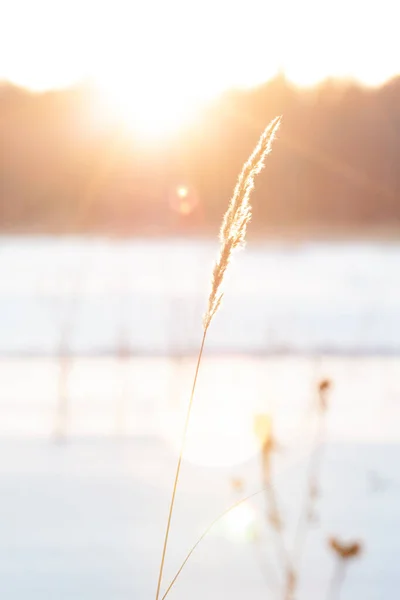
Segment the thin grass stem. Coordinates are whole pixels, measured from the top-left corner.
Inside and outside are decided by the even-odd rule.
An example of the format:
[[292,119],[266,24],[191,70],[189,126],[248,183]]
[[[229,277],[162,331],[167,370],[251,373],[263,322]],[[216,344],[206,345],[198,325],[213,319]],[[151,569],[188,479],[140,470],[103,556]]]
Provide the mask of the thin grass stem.
[[263,488],[255,492],[238,501],[225,510],[215,519],[211,523],[197,540],[188,553],[167,588],[161,600],[165,600],[191,556],[203,539],[204,539],[214,526],[230,512],[245,502],[266,491],[266,488]]
[[156,600],[159,600],[165,561],[166,553],[168,545],[170,529],[175,501],[176,494],[180,473],[184,450],[185,448],[187,435],[193,403],[198,376],[208,327],[205,327],[204,330],[197,361],[193,383],[190,397],[187,409],[183,431],[181,445],[174,481],[166,529],[158,578],[156,596]]
[[264,442],[261,452],[262,480],[265,486],[266,494],[266,517],[267,525],[270,525],[273,530],[278,561],[283,565],[284,579],[284,595],[285,599],[289,595],[295,581],[295,575],[290,555],[286,546],[283,530],[283,525],[276,492],[273,482],[272,471],[272,458],[271,454],[273,447],[273,438]]
[[251,216],[251,207],[249,202],[250,194],[254,187],[254,178],[263,168],[265,159],[271,149],[271,145],[280,124],[279,116],[269,124],[263,133],[255,149],[241,171],[234,193],[224,217],[220,235],[221,246],[219,255],[213,270],[211,288],[206,312],[203,319],[203,335],[198,356],[192,389],[186,415],[183,431],[181,447],[178,459],[164,540],[155,599],[159,600],[170,530],[181,466],[187,435],[198,375],[208,328],[213,318],[220,307],[223,295],[222,286],[225,274],[232,257],[234,250],[244,246],[247,228]]

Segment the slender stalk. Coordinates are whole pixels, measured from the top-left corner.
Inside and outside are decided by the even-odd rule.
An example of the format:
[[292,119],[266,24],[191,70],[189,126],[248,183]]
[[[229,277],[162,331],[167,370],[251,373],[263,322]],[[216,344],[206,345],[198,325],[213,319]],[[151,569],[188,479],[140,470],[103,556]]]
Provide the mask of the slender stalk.
[[212,522],[204,531],[190,550],[183,561],[161,599],[161,600],[165,600],[165,599],[174,585],[189,559],[195,550],[201,542],[216,524],[230,512],[245,502],[260,494],[265,492],[265,488],[263,488],[243,498],[232,505],[224,511],[215,519]]
[[342,559],[338,559],[332,577],[328,591],[327,600],[339,600],[340,594],[341,589],[345,578],[346,572],[346,561]]
[[[306,490],[295,534],[293,550],[293,567],[297,574],[297,579],[301,569],[301,561],[308,531],[308,526],[314,505],[318,486],[324,444],[326,436],[326,401],[325,394],[327,388],[320,386],[318,400],[318,420],[313,444],[307,471],[307,477]],[[292,595],[288,583],[286,599],[290,600]]]
[[223,295],[222,287],[225,274],[232,257],[233,252],[244,246],[247,228],[251,215],[251,207],[249,202],[250,194],[254,187],[254,178],[263,168],[265,159],[271,149],[271,145],[280,124],[280,118],[275,118],[267,127],[261,136],[255,149],[241,171],[234,193],[224,217],[220,233],[221,248],[213,270],[210,293],[206,312],[203,318],[203,336],[199,352],[192,389],[188,406],[183,432],[182,443],[177,465],[164,540],[156,593],[156,600],[159,600],[162,579],[172,517],[182,461],[195,391],[202,355],[208,328],[213,318],[220,307]]
[[83,270],[77,274],[77,278],[74,282],[73,293],[68,300],[66,308],[66,314],[61,325],[60,336],[58,350],[59,365],[58,388],[58,401],[56,409],[54,428],[54,433],[55,441],[61,441],[65,439],[67,434],[67,430],[69,407],[69,392],[68,387],[72,361],[69,350],[69,343],[73,327],[75,314],[77,306],[81,293]]
[[65,439],[67,432],[68,410],[69,406],[68,387],[71,364],[71,359],[68,355],[68,350],[66,346],[61,346],[59,352],[59,365],[58,388],[58,400],[54,433],[56,442],[60,442]]
[[317,487],[322,457],[323,444],[325,437],[325,414],[321,413],[318,418],[318,423],[308,467],[307,480],[307,487],[302,509],[297,526],[294,545],[294,561],[300,562],[306,538],[308,520],[314,504],[314,497]]
[[280,512],[278,507],[278,503],[274,487],[271,478],[269,478],[266,489],[267,497],[271,511],[272,516],[276,518],[277,522],[271,524],[275,535],[275,541],[278,553],[284,569],[284,587],[283,596],[284,600],[290,600],[296,581],[296,573],[290,556],[285,543],[284,534],[282,528],[282,524],[280,520]]
[[[276,572],[272,570],[271,566],[267,561],[263,555],[260,540],[255,539],[253,542],[253,546],[256,557],[262,577],[266,585],[269,589],[271,593],[275,593],[279,583],[278,578]],[[266,572],[269,571],[269,573]]]
[[266,496],[266,507],[267,513],[266,517],[267,523],[272,527],[274,534],[278,559],[283,565],[283,569],[285,578],[284,587],[284,598],[290,597],[290,593],[295,581],[295,574],[290,556],[286,547],[278,501],[275,489],[273,483],[271,463],[271,454],[273,447],[273,437],[265,440],[261,449],[262,480],[265,486]]
[[185,446],[190,419],[198,376],[200,366],[208,327],[205,326],[199,352],[196,367],[191,393],[189,401],[183,430],[181,446],[175,475],[166,529],[163,546],[161,561],[159,571],[156,595],[156,600],[159,600],[161,586],[164,568],[166,553],[168,545],[169,536],[176,494]]
[[274,529],[278,552],[282,561],[284,568],[286,574],[291,573],[292,569],[290,558],[286,547],[282,529],[281,517],[275,490],[273,483],[271,471],[271,459],[270,455],[271,451],[271,447],[268,445],[263,449],[261,458],[262,462],[262,474],[266,492],[267,508],[270,512],[267,515],[267,521],[271,524],[273,531]]

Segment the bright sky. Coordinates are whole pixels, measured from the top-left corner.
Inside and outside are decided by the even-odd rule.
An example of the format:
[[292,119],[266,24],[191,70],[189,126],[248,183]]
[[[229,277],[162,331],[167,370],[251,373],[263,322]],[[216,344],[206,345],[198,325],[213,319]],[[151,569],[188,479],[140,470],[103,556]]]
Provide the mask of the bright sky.
[[203,100],[231,86],[258,84],[283,69],[291,80],[300,84],[310,84],[331,75],[355,78],[367,84],[377,84],[400,72],[400,37],[398,33],[400,3],[395,0],[250,0],[0,0],[0,78],[37,90],[67,85],[85,78],[94,78],[112,101],[153,115],[161,99],[152,94],[160,85],[163,104],[169,108],[171,121]]

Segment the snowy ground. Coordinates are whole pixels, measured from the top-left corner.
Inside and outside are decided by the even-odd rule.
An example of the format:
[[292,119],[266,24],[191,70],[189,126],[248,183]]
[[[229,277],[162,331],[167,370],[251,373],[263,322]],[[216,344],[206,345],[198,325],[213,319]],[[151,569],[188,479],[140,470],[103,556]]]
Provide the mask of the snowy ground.
[[[137,354],[193,351],[198,346],[201,318],[206,303],[212,266],[218,245],[208,241],[169,240],[144,240],[120,241],[97,238],[33,238],[1,237],[0,242],[0,353],[49,353],[68,350],[79,353],[114,353],[124,345]],[[400,352],[400,287],[396,275],[400,270],[400,244],[334,243],[281,244],[275,243],[249,244],[245,252],[238,253],[227,281],[224,309],[213,324],[208,343],[209,348],[219,352],[293,351],[380,352]]]
[[[0,540],[0,594],[9,600],[40,599],[120,600],[153,598],[155,582],[174,461],[168,447],[158,439],[137,437],[130,440],[75,440],[56,445],[44,440],[4,441],[0,444],[1,535]],[[331,534],[364,540],[365,552],[349,569],[342,596],[342,600],[396,598],[400,582],[398,567],[400,511],[399,445],[347,444],[329,445],[325,463],[321,498],[318,503],[320,526],[314,526],[308,537],[303,563],[299,599],[322,599],[334,565],[325,540]],[[253,517],[262,519],[262,504],[254,499],[248,504],[249,510],[220,525],[199,546],[171,595],[175,599],[273,598],[279,572],[275,568],[274,537],[266,530],[257,546],[246,535],[246,526]],[[246,474],[248,494],[259,488],[257,464],[251,462],[234,469],[210,469],[184,464],[166,574],[168,580],[200,532],[221,512],[235,500],[230,488],[231,475]],[[294,506],[299,504],[299,495],[292,492],[305,460],[301,458],[279,471],[280,497],[287,522]],[[378,471],[383,488],[371,487],[370,470]]]
[[[0,239],[0,595],[7,600],[142,600],[153,597],[182,417],[195,363],[189,354],[197,345],[209,274],[216,245],[179,240],[118,242],[105,240],[4,238]],[[261,489],[260,464],[254,429],[255,414],[272,414],[273,431],[280,445],[273,459],[279,505],[285,525],[285,542],[290,552],[304,492],[305,476],[313,440],[316,384],[322,376],[333,379],[327,422],[326,452],[322,455],[321,492],[316,508],[317,518],[307,536],[297,600],[324,600],[334,564],[326,542],[329,535],[363,541],[363,556],[350,565],[340,600],[396,600],[399,586],[400,461],[400,287],[395,279],[400,267],[400,245],[312,244],[291,247],[257,244],[239,255],[231,274],[224,308],[213,324],[200,376],[165,573],[167,582],[201,532],[219,514],[239,498]],[[277,558],[275,535],[265,521],[265,497],[260,493],[219,523],[201,543],[170,596],[178,600],[280,598],[281,565]],[[232,488],[232,477],[244,480],[244,490],[239,493]]]
[[[54,437],[58,430],[57,359],[0,360],[0,594],[10,600],[26,598],[95,600],[152,598],[176,456],[177,435],[194,360],[134,359],[122,363],[109,359],[76,360],[71,369],[62,439]],[[324,599],[334,563],[327,547],[327,536],[361,540],[366,548],[361,558],[350,565],[341,600],[395,598],[400,581],[398,569],[400,513],[400,413],[399,359],[368,357],[282,358],[209,357],[204,360],[180,488],[167,569],[167,581],[201,532],[215,517],[241,497],[261,489],[259,458],[253,435],[253,415],[263,413],[273,414],[274,433],[280,445],[273,462],[288,548],[292,547],[295,528],[304,497],[305,473],[313,438],[315,383],[324,374],[334,381],[327,418],[327,448],[322,460],[321,493],[317,503],[318,521],[311,526],[302,562],[299,600]],[[195,553],[170,598],[280,598],[281,563],[277,559],[275,536],[265,524],[264,494],[250,500],[210,533]],[[241,478],[245,483],[242,493],[233,491],[231,478]],[[256,530],[261,537],[256,544],[249,535]]]

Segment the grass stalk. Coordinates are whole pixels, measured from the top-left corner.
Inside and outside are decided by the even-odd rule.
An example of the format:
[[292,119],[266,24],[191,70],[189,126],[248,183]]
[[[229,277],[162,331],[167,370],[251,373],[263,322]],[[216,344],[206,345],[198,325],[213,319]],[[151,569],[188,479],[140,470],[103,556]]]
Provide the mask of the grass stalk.
[[282,563],[285,576],[285,583],[293,580],[294,574],[289,554],[285,542],[283,530],[283,525],[276,492],[272,475],[272,451],[274,442],[272,438],[264,442],[261,452],[262,478],[266,492],[266,507],[267,513],[266,518],[267,522],[271,527],[274,533],[278,559]]
[[176,493],[178,485],[182,462],[190,420],[191,413],[195,392],[200,366],[206,338],[208,327],[205,327],[203,334],[197,361],[193,383],[190,397],[187,409],[185,421],[183,430],[181,446],[176,469],[173,487],[168,516],[166,529],[164,538],[162,554],[157,585],[156,600],[159,600],[161,586],[164,568],[165,560],[168,544]]
[[251,207],[249,202],[250,194],[254,187],[254,178],[263,168],[265,159],[271,150],[271,146],[280,123],[280,118],[275,118],[267,127],[261,136],[255,149],[241,171],[231,200],[225,214],[220,232],[220,251],[212,273],[211,290],[209,295],[207,309],[203,319],[203,335],[198,356],[192,388],[186,414],[182,437],[182,441],[176,469],[166,528],[158,577],[155,600],[159,600],[166,556],[177,489],[195,392],[202,356],[208,329],[212,320],[219,309],[223,298],[222,288],[225,274],[231,260],[234,250],[244,247],[247,227],[251,217]]
[[256,496],[260,494],[265,492],[265,488],[263,488],[239,500],[225,510],[215,519],[211,523],[204,531],[191,548],[182,562],[180,566],[167,588],[161,600],[165,600],[191,556],[202,541],[217,523],[233,510],[244,503]]

